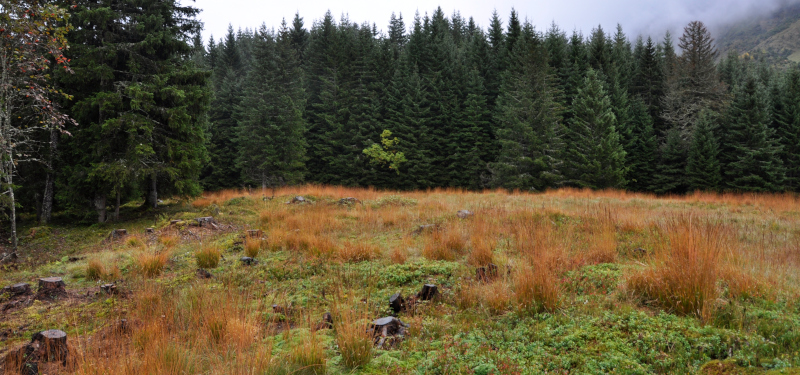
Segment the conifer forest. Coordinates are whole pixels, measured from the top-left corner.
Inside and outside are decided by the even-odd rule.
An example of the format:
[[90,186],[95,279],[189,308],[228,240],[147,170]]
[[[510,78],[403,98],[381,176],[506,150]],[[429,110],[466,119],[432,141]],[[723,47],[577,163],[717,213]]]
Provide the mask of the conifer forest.
[[360,23],[331,13],[305,15],[302,8],[279,24],[208,34],[193,0],[0,0],[0,375],[400,374],[628,374],[774,375],[800,373],[800,42],[800,3],[781,0],[774,13],[720,31],[698,19],[657,35],[631,34],[624,24],[587,30],[537,27],[515,11],[466,17],[437,8]]

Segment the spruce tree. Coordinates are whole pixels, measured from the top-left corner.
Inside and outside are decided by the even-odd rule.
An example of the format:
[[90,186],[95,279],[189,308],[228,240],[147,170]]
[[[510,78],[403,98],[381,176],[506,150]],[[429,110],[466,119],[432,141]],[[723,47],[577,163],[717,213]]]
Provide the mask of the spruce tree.
[[578,95],[573,104],[573,117],[569,124],[567,132],[567,154],[566,159],[569,182],[573,185],[595,189],[620,188],[625,185],[625,160],[626,154],[620,142],[620,136],[616,128],[616,119],[613,113],[610,99],[604,89],[598,72],[590,68],[582,86],[578,90]]
[[658,163],[658,142],[653,125],[654,123],[652,118],[648,113],[646,104],[638,97],[632,101],[631,112],[630,130],[631,138],[629,142],[623,145],[626,152],[626,160],[628,172],[626,176],[628,183],[627,188],[636,191],[650,191],[654,182],[654,177]]
[[720,188],[722,180],[719,158],[719,143],[714,133],[716,114],[708,110],[704,110],[700,115],[698,119],[698,123],[695,125],[691,143],[689,148],[686,169],[686,180],[689,191],[699,190],[702,191],[716,191]]
[[776,132],[776,136],[782,149],[779,155],[782,163],[786,168],[786,177],[785,184],[788,190],[800,191],[800,67],[797,66],[787,72],[780,87],[779,94],[773,98],[773,127]]
[[562,138],[563,130],[559,122],[560,108],[556,101],[557,96],[547,62],[544,48],[524,40],[520,42],[512,55],[511,68],[505,79],[498,102],[498,111],[495,119],[498,125],[497,136],[500,147],[496,162],[491,164],[493,179],[493,185],[507,188],[539,191],[556,186],[563,181]]
[[731,191],[747,191],[762,192],[783,190],[785,171],[780,157],[781,147],[773,129],[769,127],[770,121],[770,108],[767,91],[751,73],[734,91],[732,102],[726,114],[722,132],[724,141],[721,156],[723,165],[724,189]]
[[248,75],[244,89],[244,98],[238,109],[237,141],[240,149],[235,163],[243,171],[245,180],[261,185],[263,189],[283,183],[296,183],[302,181],[305,170],[305,123],[302,113],[304,109],[304,96],[297,53],[290,29],[283,23],[276,38],[263,25],[256,35],[254,50],[253,68]]
[[662,148],[661,155],[651,190],[659,194],[681,194],[686,192],[686,168],[687,148],[679,130],[676,127],[667,131],[665,143]]

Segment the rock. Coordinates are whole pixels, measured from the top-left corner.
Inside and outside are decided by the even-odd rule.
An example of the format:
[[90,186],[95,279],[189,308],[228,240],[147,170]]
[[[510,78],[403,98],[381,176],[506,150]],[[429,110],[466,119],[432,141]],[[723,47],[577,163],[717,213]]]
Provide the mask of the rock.
[[418,299],[423,301],[430,300],[434,298],[437,294],[438,290],[437,286],[432,284],[425,284],[422,289],[417,295]]
[[339,205],[350,205],[358,203],[362,203],[361,202],[359,199],[352,197],[348,197],[344,198],[341,198],[338,202]]
[[211,273],[204,269],[200,268],[196,270],[196,273],[197,277],[205,279],[208,279],[213,277]]
[[257,264],[257,260],[253,258],[249,257],[241,257],[240,260],[244,265],[249,266],[255,264]]
[[414,235],[418,235],[424,232],[435,231],[433,230],[438,230],[439,226],[436,224],[428,224],[424,225],[421,225],[411,233]]
[[316,330],[328,329],[332,329],[333,327],[333,320],[331,312],[327,312],[323,314],[322,321],[316,326]]
[[391,296],[389,302],[391,307],[395,314],[400,312],[404,310],[405,308],[405,302],[401,294],[401,293],[398,292]]
[[285,203],[287,204],[299,204],[308,203],[309,201],[302,196],[295,196],[293,199],[288,202]]
[[37,350],[38,358],[43,362],[56,361],[66,365],[67,355],[68,357],[67,335],[64,331],[58,330],[49,330],[45,331],[42,331],[33,335],[31,343]]
[[490,263],[485,267],[480,267],[476,269],[476,280],[484,282],[489,282],[495,279],[498,275],[498,266],[494,264]]
[[32,294],[30,285],[26,283],[17,283],[3,288],[3,293],[7,293],[13,296],[24,295],[28,295]]
[[464,219],[475,215],[474,214],[472,211],[466,210],[461,210],[457,212],[457,217],[461,219]]
[[403,338],[406,332],[407,325],[400,320],[394,317],[385,317],[373,321],[370,329],[372,333],[375,346],[386,349],[396,346]]
[[48,277],[39,279],[38,289],[38,293],[57,294],[65,294],[66,292],[65,287],[66,285],[63,280],[59,277]]
[[117,294],[118,291],[116,285],[112,283],[113,284],[107,284],[101,285],[101,287],[100,288],[108,294],[111,295]]

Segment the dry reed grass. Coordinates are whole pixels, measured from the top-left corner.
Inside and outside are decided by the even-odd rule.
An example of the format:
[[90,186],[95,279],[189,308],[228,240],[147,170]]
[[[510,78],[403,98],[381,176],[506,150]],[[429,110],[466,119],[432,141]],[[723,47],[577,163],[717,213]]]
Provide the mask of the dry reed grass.
[[372,358],[374,352],[373,345],[373,339],[368,329],[370,323],[369,314],[359,308],[354,309],[339,305],[334,311],[334,327],[338,348],[342,355],[342,361],[345,366],[350,369],[354,369],[364,366],[369,363]]
[[339,248],[338,254],[340,259],[346,262],[361,262],[376,259],[380,253],[380,249],[376,246],[364,241],[359,241],[355,242],[344,242]]
[[166,252],[157,253],[143,252],[135,257],[136,267],[138,273],[145,277],[154,277],[160,275],[168,260]]
[[245,252],[245,255],[252,258],[256,258],[259,252],[262,247],[262,241],[258,239],[246,239],[244,248]]
[[198,267],[203,268],[215,268],[218,266],[221,254],[221,250],[217,246],[211,245],[206,245],[196,252],[195,255]]
[[730,228],[707,218],[698,218],[691,215],[681,215],[668,218],[661,226],[668,239],[668,243],[657,252],[655,264],[645,270],[628,277],[627,284],[630,289],[646,302],[653,303],[669,311],[685,315],[695,315],[704,322],[709,322],[714,316],[714,303],[718,297],[717,284],[721,276],[722,264],[722,255],[729,250],[729,240],[732,236]]
[[535,263],[531,266],[523,266],[515,272],[513,279],[514,297],[516,303],[520,310],[536,313],[545,312],[553,312],[561,305],[562,290],[558,276],[553,270],[541,263]]

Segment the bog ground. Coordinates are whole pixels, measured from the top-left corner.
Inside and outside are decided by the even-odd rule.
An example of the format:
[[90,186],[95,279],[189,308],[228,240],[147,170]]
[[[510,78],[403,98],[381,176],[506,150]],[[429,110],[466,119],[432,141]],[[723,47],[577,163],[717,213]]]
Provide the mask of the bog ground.
[[[271,200],[259,193],[224,191],[189,202],[170,201],[156,212],[122,211],[129,221],[97,226],[25,227],[20,263],[2,265],[1,287],[28,282],[30,290],[7,288],[0,296],[0,373],[14,374],[35,364],[40,374],[740,374],[795,374],[800,362],[800,203],[793,195],[698,195],[662,198],[627,193],[560,190],[542,194],[449,191],[395,192],[315,186],[281,188]],[[37,332],[54,329],[67,332],[67,362],[36,354],[28,360],[13,360]],[[61,277],[66,287],[39,290],[39,278]],[[425,284],[436,286],[436,293],[422,292]]]

